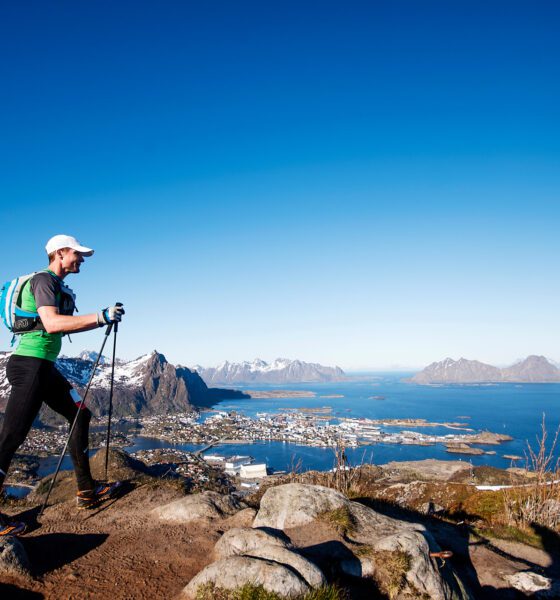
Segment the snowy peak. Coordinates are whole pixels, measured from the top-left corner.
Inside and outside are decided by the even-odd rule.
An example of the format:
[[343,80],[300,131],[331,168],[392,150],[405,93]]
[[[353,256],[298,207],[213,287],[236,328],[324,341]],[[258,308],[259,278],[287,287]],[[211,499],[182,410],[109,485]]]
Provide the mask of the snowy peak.
[[278,358],[269,363],[257,357],[252,362],[246,361],[239,363],[232,363],[225,361],[213,369],[199,366],[193,367],[201,376],[207,384],[274,383],[291,383],[331,381],[341,380],[345,378],[344,372],[338,367],[328,367],[314,363],[308,363],[298,360],[293,360],[285,358]]
[[[75,357],[81,360],[90,361],[94,363],[99,355],[97,351],[84,350],[79,354]],[[99,364],[107,364],[111,362],[106,356],[102,355],[99,360]]]

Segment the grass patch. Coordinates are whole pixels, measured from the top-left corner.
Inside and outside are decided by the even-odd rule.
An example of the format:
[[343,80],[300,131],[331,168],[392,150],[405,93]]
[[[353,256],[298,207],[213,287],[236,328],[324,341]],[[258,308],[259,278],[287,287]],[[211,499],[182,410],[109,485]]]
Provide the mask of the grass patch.
[[391,599],[396,598],[399,594],[407,585],[406,575],[410,568],[411,564],[411,559],[409,554],[401,551],[374,551],[371,555],[375,563],[376,568],[374,578],[380,590],[384,593]]
[[[207,584],[198,589],[196,600],[283,600],[284,596],[268,591],[261,585],[245,584],[244,586],[235,590],[228,590],[216,587],[214,584]],[[313,590],[302,596],[299,596],[293,600],[348,600],[348,596],[345,591],[334,585],[328,585],[317,589]]]
[[368,545],[361,545],[359,546],[352,546],[351,550],[353,554],[357,557],[373,557],[376,552],[374,548]]
[[302,600],[348,600],[349,598],[348,594],[342,589],[335,585],[328,585],[317,589],[313,590],[306,594]]
[[266,591],[262,586],[258,586],[247,584],[240,588],[235,590],[228,590],[216,587],[210,583],[199,588],[196,595],[196,600],[278,600],[281,598],[278,594]]
[[543,549],[543,544],[540,536],[531,531],[527,531],[510,525],[497,525],[490,528],[486,528],[482,529],[478,528],[474,528],[475,535],[485,538],[506,540],[525,544],[536,548]]
[[505,519],[504,500],[503,491],[476,491],[459,503],[452,506],[448,513],[451,518],[464,519],[472,521],[476,519],[480,519],[491,525],[504,523]]
[[356,524],[347,506],[343,506],[339,508],[321,513],[318,518],[333,528],[339,535],[344,536],[355,531]]
[[[35,493],[38,495],[45,494],[47,493],[51,483],[52,479],[52,477],[48,477],[40,481],[38,485],[37,485],[35,489]],[[55,486],[56,488],[56,483]]]

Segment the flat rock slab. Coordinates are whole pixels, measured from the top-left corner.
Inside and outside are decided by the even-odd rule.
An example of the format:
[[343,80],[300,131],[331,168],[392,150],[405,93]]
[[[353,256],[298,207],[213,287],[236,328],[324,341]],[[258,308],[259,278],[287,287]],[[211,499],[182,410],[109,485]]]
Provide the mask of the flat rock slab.
[[162,506],[156,508],[152,510],[152,514],[162,520],[180,523],[186,523],[197,520],[202,520],[221,519],[232,515],[239,511],[242,507],[238,500],[234,497],[230,495],[224,495],[210,491],[206,491],[200,494],[189,495]]
[[457,473],[471,468],[470,464],[463,461],[445,461],[434,459],[425,459],[427,460],[414,461],[392,462],[382,465],[384,472],[396,471],[404,475],[416,477],[421,480],[440,481],[447,481]]
[[29,559],[25,550],[21,542],[15,536],[0,536],[0,574],[4,575],[23,576],[29,575],[30,567]]
[[307,583],[291,569],[278,563],[257,558],[242,556],[234,556],[212,563],[195,576],[183,590],[181,597],[194,600],[200,587],[211,584],[218,588],[233,590],[242,587],[246,584],[262,585],[264,589],[286,598],[291,598],[303,595],[310,589]]

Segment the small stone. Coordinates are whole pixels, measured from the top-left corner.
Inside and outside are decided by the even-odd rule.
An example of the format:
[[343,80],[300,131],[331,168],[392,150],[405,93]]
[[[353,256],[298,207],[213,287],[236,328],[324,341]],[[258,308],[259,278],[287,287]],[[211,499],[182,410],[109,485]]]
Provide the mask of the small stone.
[[28,557],[22,544],[15,536],[0,536],[0,574],[5,575],[28,575],[30,568],[30,563]]
[[552,593],[553,583],[551,579],[530,571],[526,571],[507,576],[506,579],[511,586],[520,591],[526,594],[531,594],[539,592],[539,597],[557,597],[543,592],[547,592]]

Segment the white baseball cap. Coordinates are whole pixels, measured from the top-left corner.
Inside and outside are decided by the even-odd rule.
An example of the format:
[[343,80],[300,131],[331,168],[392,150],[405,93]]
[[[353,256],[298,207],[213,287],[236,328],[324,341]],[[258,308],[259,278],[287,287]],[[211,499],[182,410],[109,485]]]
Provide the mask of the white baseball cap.
[[70,248],[79,252],[84,256],[88,257],[94,254],[94,250],[90,248],[81,245],[75,237],[62,234],[58,234],[49,239],[45,247],[48,254],[63,248]]

